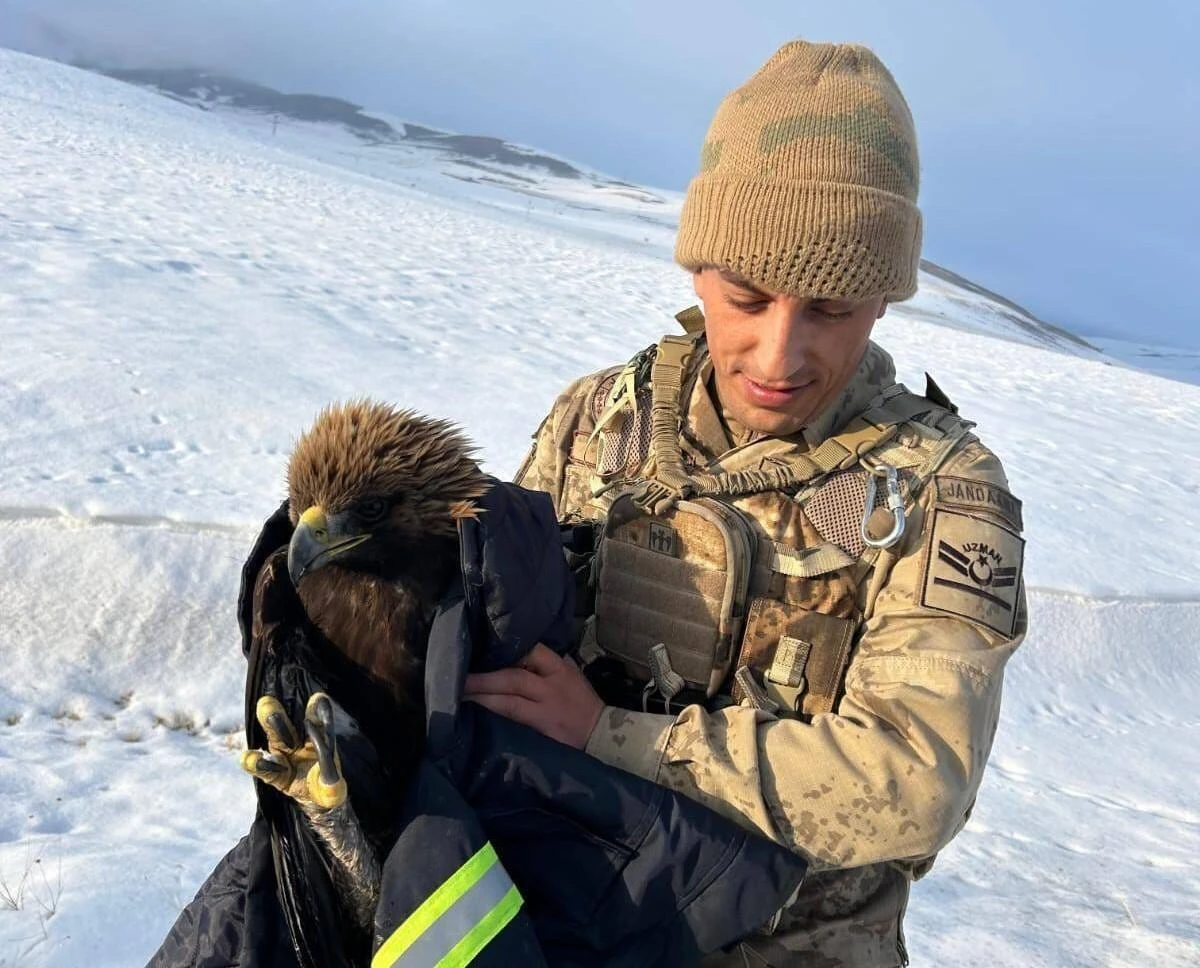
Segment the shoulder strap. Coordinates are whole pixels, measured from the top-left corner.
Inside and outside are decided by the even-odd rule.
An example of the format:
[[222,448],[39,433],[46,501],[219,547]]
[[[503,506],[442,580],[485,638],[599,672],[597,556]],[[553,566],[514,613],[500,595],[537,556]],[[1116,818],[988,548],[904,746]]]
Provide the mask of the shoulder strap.
[[921,463],[918,478],[928,477],[958,444],[973,425],[956,417],[956,408],[929,377],[926,397],[918,396],[899,383],[885,389],[861,415],[851,420],[844,430],[807,453],[794,452],[763,461],[770,448],[757,442],[742,449],[733,465],[718,473],[689,474],[684,466],[680,441],[683,391],[703,337],[703,315],[696,306],[676,314],[687,335],[670,335],[635,356],[618,375],[589,440],[589,445],[619,416],[632,414],[637,406],[637,390],[649,382],[651,393],[650,457],[653,461],[651,477],[633,490],[633,499],[645,512],[663,513],[681,499],[695,497],[729,497],[774,490],[792,490],[814,484],[834,472],[852,467],[865,457],[893,442],[903,424],[917,421],[942,437]]
[[705,326],[705,317],[699,306],[693,305],[675,314],[676,319],[687,334],[696,335],[703,331]]
[[652,404],[651,419],[651,450],[655,463],[655,479],[676,494],[676,499],[683,494],[691,479],[684,469],[679,441],[681,418],[680,404],[685,370],[693,355],[698,339],[697,335],[677,336],[668,335],[660,341],[651,371]]
[[[646,385],[657,347],[653,344],[638,353],[617,373],[607,393],[585,446],[584,455],[588,454],[598,439],[602,442],[604,432],[618,420],[636,417],[638,389]],[[589,406],[600,405],[596,402],[599,395],[598,391],[589,402]],[[603,487],[603,481],[598,481],[594,487]],[[602,389],[607,380],[597,388]]]
[[842,433],[825,441],[811,452],[790,454],[786,460],[753,466],[755,444],[747,447],[739,461],[740,469],[690,476],[684,468],[680,446],[681,398],[684,377],[698,341],[698,333],[686,336],[667,336],[660,341],[651,371],[652,406],[651,453],[654,459],[654,476],[634,490],[633,499],[644,511],[661,514],[683,498],[733,496],[773,490],[788,490],[857,463],[860,458],[892,438],[898,430],[900,421],[890,420],[878,423],[861,417],[853,419]]
[[[931,432],[936,439],[918,451],[913,451],[914,460],[913,483],[910,487],[910,501],[917,497],[927,481],[970,433],[975,424],[959,416],[957,408],[926,373],[928,383],[926,396],[919,396],[898,385],[903,391],[880,403],[866,415],[878,418],[891,419],[920,425],[926,433]],[[879,456],[887,461],[887,453]]]

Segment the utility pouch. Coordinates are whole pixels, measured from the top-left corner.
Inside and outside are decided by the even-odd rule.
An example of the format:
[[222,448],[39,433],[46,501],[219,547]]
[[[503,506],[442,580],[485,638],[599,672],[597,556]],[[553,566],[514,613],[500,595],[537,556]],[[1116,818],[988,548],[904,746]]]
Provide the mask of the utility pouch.
[[859,623],[855,619],[834,617],[789,603],[757,596],[750,605],[733,690],[734,701],[749,699],[752,704],[783,715],[811,716],[833,712]]
[[620,660],[635,675],[645,677],[647,699],[656,690],[666,702],[688,688],[708,697],[715,696],[729,673],[741,635],[756,541],[749,521],[734,507],[716,499],[682,500],[665,512],[651,516],[644,514],[627,494],[613,501],[598,552],[595,636],[602,652]]

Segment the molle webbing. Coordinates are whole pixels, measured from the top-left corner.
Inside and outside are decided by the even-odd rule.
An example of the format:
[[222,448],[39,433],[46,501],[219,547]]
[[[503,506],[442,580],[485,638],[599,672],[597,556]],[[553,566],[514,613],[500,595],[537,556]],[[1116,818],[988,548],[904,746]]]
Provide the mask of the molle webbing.
[[[612,378],[603,405],[593,415],[594,425],[581,456],[585,458],[595,442],[600,440],[600,451],[596,461],[596,477],[593,484],[593,491],[598,494],[612,485],[604,485],[603,479],[626,468],[632,448],[636,447],[643,418],[638,412],[639,388],[646,384],[657,347],[653,344],[637,354]],[[606,436],[611,425],[626,420],[624,431],[618,435],[618,448],[623,455],[613,467],[613,456],[606,445]]]
[[[705,372],[703,332],[690,330],[687,336],[668,336],[629,363],[595,409],[598,426],[614,423],[613,456],[596,474],[600,494],[609,491],[606,528],[597,559],[595,641],[599,651],[618,659],[631,676],[645,678],[647,696],[668,699],[679,690],[663,683],[677,679],[710,698],[732,685],[733,701],[756,696],[781,715],[817,716],[835,709],[860,620],[853,593],[880,552],[866,546],[868,504],[879,506],[866,487],[876,473],[906,469],[897,483],[913,502],[922,482],[960,442],[970,427],[938,403],[915,395],[896,382],[883,388],[842,430],[809,450],[798,437],[761,437],[732,448],[702,468],[686,467],[681,442],[687,401]],[[787,541],[778,541],[772,528],[789,518]],[[758,511],[777,522],[764,533],[756,525]],[[634,479],[613,479],[622,471]]]
[[[755,537],[750,523],[731,505],[717,501],[679,501],[655,518],[642,514],[629,495],[622,495],[612,505],[598,553],[595,635],[600,648],[642,677],[651,674],[662,692],[662,671],[678,673],[686,683],[710,697],[717,693],[729,672],[740,640],[754,559]],[[652,662],[652,653],[662,643],[662,660]]]
[[770,565],[771,571],[777,574],[800,578],[809,578],[827,574],[843,568],[853,567],[856,559],[850,556],[845,550],[833,543],[826,543],[810,548],[796,549],[780,542],[772,542]]
[[[753,453],[753,443],[743,450],[742,467],[715,473],[689,473],[684,467],[680,442],[681,410],[680,403],[684,378],[698,341],[696,335],[681,337],[668,335],[661,341],[651,371],[652,398],[651,451],[654,461],[653,477],[639,488],[636,499],[644,509],[654,512],[664,510],[680,498],[703,497],[728,497],[770,491],[785,491],[854,464],[864,455],[891,439],[897,433],[900,422],[889,412],[877,409],[865,418],[855,418],[842,433],[825,441],[809,453],[794,453],[784,462],[756,466],[744,456]],[[884,419],[874,422],[868,418],[876,415]]]

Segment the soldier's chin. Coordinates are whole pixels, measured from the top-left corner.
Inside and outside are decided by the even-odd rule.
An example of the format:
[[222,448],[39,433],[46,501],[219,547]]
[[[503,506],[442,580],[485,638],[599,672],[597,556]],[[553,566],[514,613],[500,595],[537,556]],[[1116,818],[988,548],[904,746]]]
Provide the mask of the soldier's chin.
[[806,408],[801,416],[793,411],[781,411],[751,405],[740,408],[741,412],[733,414],[735,418],[747,431],[772,436],[787,436],[799,432],[810,420],[811,408]]

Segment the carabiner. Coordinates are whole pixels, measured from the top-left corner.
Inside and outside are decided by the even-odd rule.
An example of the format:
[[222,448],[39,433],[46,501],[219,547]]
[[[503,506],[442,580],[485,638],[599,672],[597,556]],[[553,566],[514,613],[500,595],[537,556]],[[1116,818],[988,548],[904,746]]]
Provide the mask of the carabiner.
[[[867,546],[881,549],[890,547],[898,542],[904,533],[906,524],[903,498],[901,494],[897,469],[891,465],[881,464],[868,469],[869,473],[864,503],[864,511],[860,528],[862,538]],[[887,508],[892,512],[894,523],[892,530],[880,540],[872,538],[868,529],[869,520],[874,510],[877,490],[877,477],[884,477],[886,481],[887,499]]]

